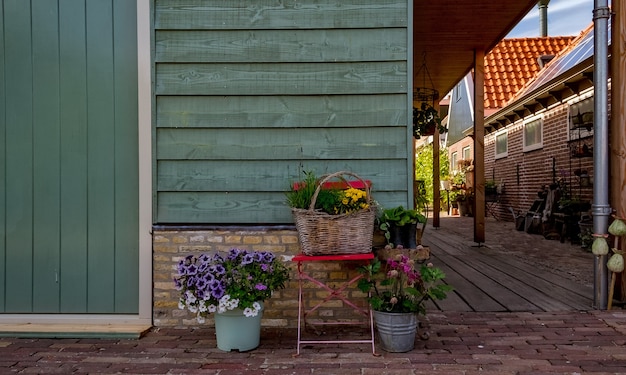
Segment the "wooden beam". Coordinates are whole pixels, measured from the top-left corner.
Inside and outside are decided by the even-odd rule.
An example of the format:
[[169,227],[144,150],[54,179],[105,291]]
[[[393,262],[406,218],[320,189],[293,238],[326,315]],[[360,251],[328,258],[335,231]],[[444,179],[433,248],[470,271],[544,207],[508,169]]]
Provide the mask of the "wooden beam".
[[578,81],[576,82],[565,82],[564,85],[568,88],[575,94],[579,94],[580,92],[580,82]]
[[612,20],[611,67],[611,102],[615,104],[611,105],[610,137],[610,171],[611,177],[609,181],[610,187],[610,204],[619,217],[626,217],[626,170],[626,107],[622,105],[616,105],[616,103],[623,103],[626,98],[626,83],[624,79],[626,67],[626,0],[612,0],[613,13]]
[[554,97],[556,101],[561,102],[565,97],[564,90],[562,89],[558,90],[555,90],[549,91],[549,94]]
[[[440,227],[440,218],[439,214],[440,210],[440,145],[440,135],[439,130],[436,126],[435,132],[433,136],[433,213],[438,213],[435,215],[433,215],[433,227],[437,228]],[[440,109],[439,104],[437,101],[434,105],[435,108],[439,113]]]
[[485,51],[481,50],[475,50],[474,55],[474,115],[474,198],[474,241],[480,244],[485,242],[485,204],[484,185],[485,181],[484,150],[484,62]]
[[519,120],[520,116],[514,113],[506,116],[507,120],[511,123],[514,123],[518,118]]
[[529,114],[534,114],[538,109],[542,109],[540,108],[536,108],[538,107],[538,103],[534,102],[536,103],[524,104],[524,107],[531,113]]
[[556,101],[553,96],[550,96],[542,98],[537,98],[535,99],[542,107],[547,109],[550,105],[555,103]]

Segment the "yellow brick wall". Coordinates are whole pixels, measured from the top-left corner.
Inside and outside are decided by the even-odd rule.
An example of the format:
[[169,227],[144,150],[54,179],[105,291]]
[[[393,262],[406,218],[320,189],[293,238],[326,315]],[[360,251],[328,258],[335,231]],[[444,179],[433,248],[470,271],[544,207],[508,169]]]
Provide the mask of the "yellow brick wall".
[[[270,251],[283,258],[291,270],[291,278],[285,289],[275,292],[271,299],[265,301],[265,309],[261,325],[280,327],[297,327],[298,307],[298,281],[296,264],[291,262],[291,258],[300,252],[297,232],[291,229],[264,227],[262,228],[239,228],[178,230],[164,229],[154,229],[153,234],[153,320],[155,326],[198,326],[195,315],[183,310],[178,309],[178,292],[174,287],[173,279],[176,273],[176,266],[179,260],[190,254],[210,253],[218,251],[226,252],[232,248],[246,249],[256,251]],[[352,262],[308,262],[302,266],[311,276],[328,284],[333,288],[338,288],[358,274],[357,269],[359,264]],[[351,320],[361,318],[340,301],[332,300],[325,303],[309,315],[313,319],[328,319]],[[328,296],[329,292],[306,280],[303,284],[306,307],[311,308]],[[343,293],[353,299],[361,308],[366,306],[364,295],[354,287],[350,287]],[[213,325],[213,321],[210,317],[205,324]]]

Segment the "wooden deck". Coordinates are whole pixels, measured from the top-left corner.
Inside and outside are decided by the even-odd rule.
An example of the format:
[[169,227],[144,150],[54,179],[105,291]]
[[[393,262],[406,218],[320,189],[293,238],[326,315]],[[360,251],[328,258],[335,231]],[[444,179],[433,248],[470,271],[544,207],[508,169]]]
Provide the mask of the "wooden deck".
[[[489,312],[509,311],[524,312],[551,311],[581,311],[593,309],[593,285],[576,279],[572,274],[551,266],[549,262],[559,265],[559,258],[574,257],[577,263],[568,267],[581,267],[580,272],[593,274],[593,256],[576,246],[543,239],[541,235],[534,235],[515,231],[512,223],[492,221],[486,229],[487,241],[496,246],[480,246],[470,241],[473,227],[467,223],[468,218],[451,218],[438,229],[428,226],[422,242],[431,248],[431,262],[445,271],[447,282],[455,288],[454,293],[450,293],[446,300],[436,301],[437,305],[430,308],[446,311],[466,311]],[[510,226],[510,230],[489,231],[489,226],[493,229],[498,225]],[[460,222],[451,220],[464,220],[464,229]],[[463,229],[471,234],[460,234]],[[544,263],[540,267],[532,262]]]

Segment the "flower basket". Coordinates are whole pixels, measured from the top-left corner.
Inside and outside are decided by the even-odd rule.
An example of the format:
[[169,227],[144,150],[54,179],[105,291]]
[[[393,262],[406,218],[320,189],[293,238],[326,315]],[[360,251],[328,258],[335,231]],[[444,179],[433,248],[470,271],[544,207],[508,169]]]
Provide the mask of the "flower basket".
[[[372,244],[376,209],[372,206],[371,193],[371,183],[362,179],[356,174],[344,171],[340,171],[325,176],[318,181],[309,209],[292,208],[293,215],[300,242],[301,250],[304,255],[321,255],[354,254],[368,253],[372,251]],[[333,215],[314,209],[319,192],[323,188],[339,188],[362,186],[365,190],[369,207],[348,213]],[[341,183],[329,183],[333,179],[339,179]],[[346,176],[353,178],[359,181],[347,181]]]

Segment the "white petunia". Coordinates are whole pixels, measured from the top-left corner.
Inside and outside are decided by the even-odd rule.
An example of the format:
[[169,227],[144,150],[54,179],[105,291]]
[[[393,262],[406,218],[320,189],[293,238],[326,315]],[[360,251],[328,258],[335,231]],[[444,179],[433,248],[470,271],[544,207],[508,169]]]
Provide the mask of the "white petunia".
[[191,304],[197,301],[197,299],[195,295],[190,291],[186,291],[186,297],[187,303]]
[[258,311],[255,309],[251,308],[247,307],[249,308],[245,308],[243,314],[247,317],[253,317],[258,315]]

